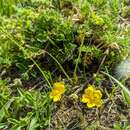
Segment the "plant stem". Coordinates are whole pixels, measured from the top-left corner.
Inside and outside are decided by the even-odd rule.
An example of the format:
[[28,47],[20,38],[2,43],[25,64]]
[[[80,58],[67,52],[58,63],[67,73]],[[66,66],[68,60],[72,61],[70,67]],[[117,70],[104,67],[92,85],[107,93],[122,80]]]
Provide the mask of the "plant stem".
[[79,48],[79,52],[78,59],[77,58],[76,63],[73,76],[74,76],[74,79],[77,83],[77,71],[79,62],[81,55],[81,49],[84,43],[84,36],[85,38],[84,33],[81,40],[81,44]]

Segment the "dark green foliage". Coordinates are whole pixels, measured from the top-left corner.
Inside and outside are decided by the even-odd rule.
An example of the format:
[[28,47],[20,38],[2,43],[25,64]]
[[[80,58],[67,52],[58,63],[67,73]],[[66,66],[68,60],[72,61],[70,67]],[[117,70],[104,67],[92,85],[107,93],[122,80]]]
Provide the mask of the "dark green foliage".
[[[51,107],[47,92],[31,90],[29,91],[23,88],[21,89],[22,86],[12,85],[14,78],[20,78],[24,83],[28,81],[32,78],[38,78],[42,75],[45,80],[50,83],[50,87],[53,82],[52,78],[56,79],[66,76],[69,80],[69,76],[72,78],[74,72],[78,76],[83,77],[82,73],[91,75],[97,72],[100,65],[100,70],[105,70],[105,67],[109,68],[110,73],[118,63],[129,55],[130,28],[127,25],[129,24],[123,19],[128,17],[130,12],[127,0],[51,0],[0,0],[0,67],[1,73],[5,70],[6,74],[1,74],[0,80],[0,128],[5,128],[13,130],[21,130],[25,128],[31,130],[40,129],[44,129],[49,125],[51,114]],[[15,75],[15,71],[11,72],[12,68],[17,71]],[[96,66],[94,71],[92,70],[94,65]],[[49,91],[48,87],[46,91]]]
[[[74,14],[73,11],[69,17],[65,17],[61,12],[65,9],[73,10],[78,3],[72,4],[71,9],[67,5],[67,1],[61,1],[60,5],[60,9],[59,11],[48,6],[45,11],[42,7],[39,11],[38,6],[34,7],[42,1],[35,2],[33,1],[28,2],[29,6],[25,1],[19,3],[15,3],[16,11],[14,16],[13,13],[10,19],[1,16],[1,23],[3,31],[1,31],[1,41],[2,43],[1,48],[2,48],[0,60],[2,64],[9,66],[16,63],[23,61],[31,56],[32,57],[37,57],[39,52],[44,49],[53,55],[57,59],[60,64],[63,64],[67,60],[71,60],[66,58],[66,54],[69,58],[80,44],[80,35],[84,32],[86,33],[85,36],[86,41],[84,41],[84,46],[86,46],[86,50],[90,45],[90,48],[94,46],[98,51],[102,52],[98,57],[102,57],[105,50],[110,45],[114,43],[122,47],[123,43],[121,43],[125,41],[130,38],[125,37],[121,42],[120,39],[120,34],[124,31],[118,28],[119,16],[120,10],[117,8],[123,8],[118,1],[110,1],[106,2],[102,1],[98,2],[94,0],[95,1],[89,1],[87,2],[83,1],[81,7],[76,7],[79,11],[81,8],[81,17],[83,17],[83,24],[78,24],[74,23],[71,18]],[[93,10],[97,16],[103,21],[103,25],[96,25],[95,20],[92,16]],[[19,45],[24,47],[24,50],[28,53],[24,54],[20,49],[13,41],[14,39]],[[117,53],[117,50],[113,51],[113,58],[110,52],[111,59],[116,59],[115,58],[114,53]],[[19,4],[23,4],[27,5],[24,9],[21,5],[19,9]],[[51,58],[49,67],[54,62]],[[95,10],[90,9],[91,6],[95,6]],[[43,2],[43,8],[47,3]],[[74,55],[75,58],[79,55],[76,52],[77,56]],[[76,39],[79,39],[78,42],[77,44]],[[25,8],[31,6],[31,8]],[[109,9],[109,15],[107,12]],[[88,14],[84,14],[85,11]],[[97,57],[96,54],[94,57]],[[21,61],[18,59],[22,59]],[[112,13],[115,12],[115,14]],[[87,54],[87,49],[86,52]]]

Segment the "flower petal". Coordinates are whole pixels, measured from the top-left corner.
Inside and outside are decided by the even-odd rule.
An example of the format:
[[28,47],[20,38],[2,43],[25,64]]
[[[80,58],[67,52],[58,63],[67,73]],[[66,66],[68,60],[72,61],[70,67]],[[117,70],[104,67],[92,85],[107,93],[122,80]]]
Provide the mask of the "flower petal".
[[53,97],[53,101],[55,102],[60,101],[61,97],[61,95],[57,95]]
[[55,90],[51,90],[53,91],[50,93],[50,98],[56,95],[60,94],[59,91]]
[[103,101],[101,100],[95,103],[97,104],[94,104],[98,107],[100,107],[103,103]]
[[82,101],[84,103],[86,103],[90,100],[85,96],[87,95],[83,94],[81,102]]
[[95,106],[95,104],[93,103],[88,102],[87,105],[88,108],[91,108]]
[[63,82],[56,82],[54,85],[54,90],[60,91],[58,92],[62,94],[65,92],[65,87]]
[[85,93],[86,95],[91,96],[93,94],[94,90],[93,86],[92,85],[90,86],[89,87],[85,89]]
[[95,90],[94,95],[96,98],[101,98],[102,96],[102,94],[100,90]]

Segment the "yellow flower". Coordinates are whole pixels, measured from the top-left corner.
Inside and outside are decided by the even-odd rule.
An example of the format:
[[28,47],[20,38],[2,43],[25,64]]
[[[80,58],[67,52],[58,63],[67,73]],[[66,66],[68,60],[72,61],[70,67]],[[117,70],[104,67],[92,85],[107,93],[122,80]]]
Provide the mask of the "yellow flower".
[[93,85],[88,85],[88,88],[86,88],[84,93],[82,97],[82,100],[80,100],[84,103],[86,103],[89,108],[91,108],[95,106],[100,107],[102,104],[102,98],[101,100],[102,94],[100,90],[96,90]]
[[103,25],[104,23],[103,17],[102,19],[100,16],[99,16],[94,13],[96,12],[93,12],[91,16],[92,18],[92,19],[96,25]]
[[56,84],[55,82],[52,90],[50,94],[50,98],[53,99],[54,102],[56,102],[60,100],[61,99],[61,95],[65,92],[65,87],[63,82],[56,82]]

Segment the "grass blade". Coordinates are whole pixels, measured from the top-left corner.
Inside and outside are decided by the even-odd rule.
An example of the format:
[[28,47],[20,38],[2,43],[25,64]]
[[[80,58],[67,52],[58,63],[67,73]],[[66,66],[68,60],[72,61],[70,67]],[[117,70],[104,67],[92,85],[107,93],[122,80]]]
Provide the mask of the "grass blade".
[[115,78],[109,74],[102,71],[100,72],[102,73],[109,77],[117,83],[123,90],[125,92],[130,96],[130,91],[120,82]]

